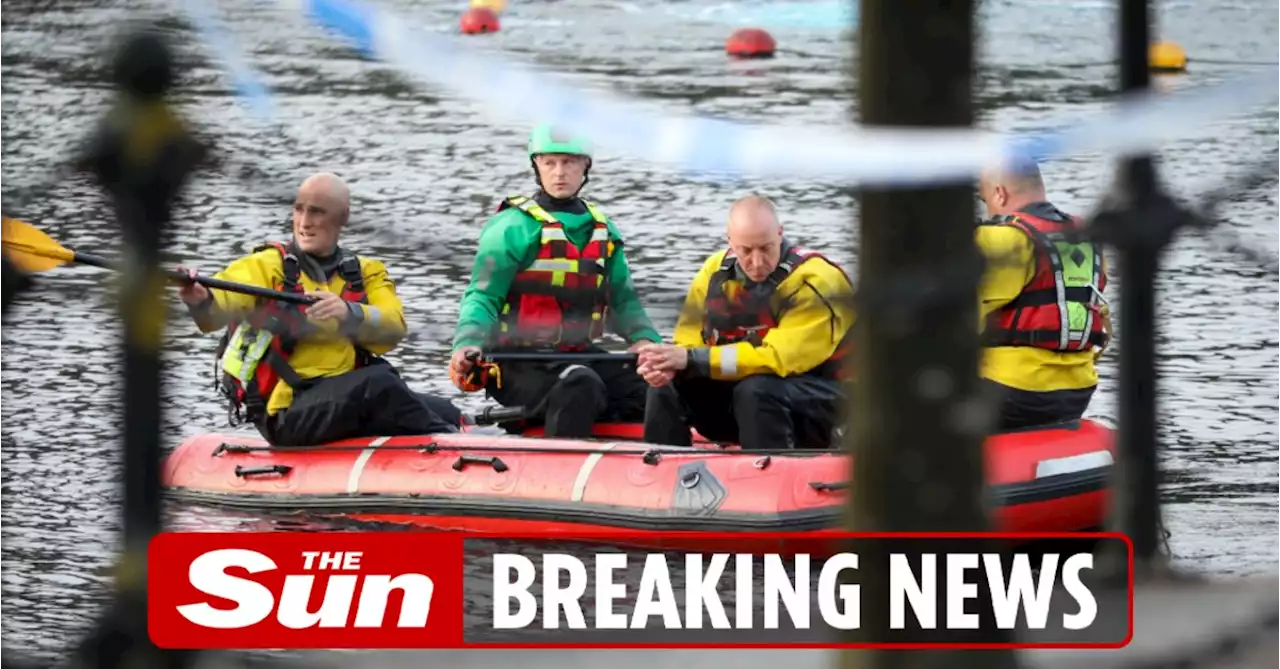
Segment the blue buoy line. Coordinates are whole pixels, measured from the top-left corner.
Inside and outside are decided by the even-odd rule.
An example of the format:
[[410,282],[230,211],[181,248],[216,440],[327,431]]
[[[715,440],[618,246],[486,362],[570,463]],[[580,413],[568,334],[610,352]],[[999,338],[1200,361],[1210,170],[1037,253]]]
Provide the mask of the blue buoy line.
[[[1168,141],[1196,134],[1208,123],[1276,100],[1280,66],[1217,84],[1166,94],[1151,94],[1118,102],[1108,113],[1087,120],[1054,124],[1053,129],[1030,134],[1003,135],[978,129],[867,128],[862,126],[794,127],[772,124],[748,124],[687,114],[679,115],[620,96],[570,87],[560,78],[513,61],[478,53],[458,43],[458,38],[415,29],[390,11],[355,0],[277,0],[282,7],[345,39],[367,56],[388,63],[426,83],[483,104],[486,112],[529,123],[550,122],[592,138],[597,144],[633,158],[671,166],[694,174],[745,177],[828,178],[861,185],[908,186],[972,180],[986,166],[1027,157],[1043,160],[1087,153],[1120,156],[1154,150]],[[270,95],[206,11],[194,11],[192,19],[226,66],[238,91],[262,119],[272,119]],[[200,0],[183,0],[193,8]]]

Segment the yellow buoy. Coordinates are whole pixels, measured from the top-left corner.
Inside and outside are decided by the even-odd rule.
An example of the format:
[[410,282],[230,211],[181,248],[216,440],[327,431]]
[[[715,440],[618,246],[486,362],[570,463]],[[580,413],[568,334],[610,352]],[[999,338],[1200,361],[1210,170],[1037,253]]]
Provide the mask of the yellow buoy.
[[488,9],[492,11],[496,14],[503,12],[505,8],[505,0],[470,0],[470,7]]
[[1161,41],[1152,44],[1149,49],[1149,60],[1151,70],[1158,72],[1185,72],[1187,63],[1187,58],[1184,50],[1178,44],[1168,41]]

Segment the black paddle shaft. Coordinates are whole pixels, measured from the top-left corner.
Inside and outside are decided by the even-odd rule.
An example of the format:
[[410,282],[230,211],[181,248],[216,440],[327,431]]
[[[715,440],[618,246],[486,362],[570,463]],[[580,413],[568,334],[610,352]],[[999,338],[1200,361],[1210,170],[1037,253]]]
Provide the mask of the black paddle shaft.
[[634,363],[639,356],[635,353],[585,352],[531,352],[474,353],[467,357],[474,362],[482,361],[495,363],[512,362],[618,362]]
[[[208,288],[224,290],[269,299],[304,305],[309,305],[315,302],[316,298],[298,294],[285,292],[203,276],[197,276],[193,279],[187,274],[178,270],[168,270],[168,274],[173,280],[185,283],[196,282]],[[77,263],[116,270],[120,269],[117,263],[104,257],[76,252],[74,256]]]

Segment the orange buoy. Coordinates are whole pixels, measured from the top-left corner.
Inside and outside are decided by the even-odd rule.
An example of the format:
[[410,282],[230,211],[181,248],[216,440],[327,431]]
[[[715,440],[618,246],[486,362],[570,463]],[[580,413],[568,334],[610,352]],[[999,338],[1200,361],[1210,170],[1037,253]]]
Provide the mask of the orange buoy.
[[1151,44],[1149,48],[1149,64],[1152,71],[1160,73],[1178,73],[1186,71],[1187,63],[1187,56],[1182,47],[1172,41],[1162,41]]
[[479,34],[497,32],[500,28],[498,16],[494,11],[486,7],[474,6],[464,12],[460,20],[460,31],[465,34]]
[[726,43],[726,53],[731,56],[742,58],[770,58],[774,56],[776,45],[774,38],[766,31],[756,28],[744,28],[736,31],[729,37]]

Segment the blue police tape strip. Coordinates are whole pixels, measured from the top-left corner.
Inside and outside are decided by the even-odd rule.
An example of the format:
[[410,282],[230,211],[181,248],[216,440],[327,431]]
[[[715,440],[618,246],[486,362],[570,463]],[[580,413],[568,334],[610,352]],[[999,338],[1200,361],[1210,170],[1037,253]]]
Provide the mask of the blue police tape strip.
[[[706,6],[675,4],[662,6],[661,11],[668,16],[688,21],[718,23],[744,27],[837,30],[850,29],[858,21],[859,5],[851,0],[825,0],[803,1],[790,0],[786,2],[749,3],[741,2],[717,4]],[[641,5],[620,3],[618,7],[624,11],[642,15],[654,11],[652,4]]]
[[196,30],[210,46],[213,55],[222,62],[237,93],[249,103],[251,112],[261,120],[268,122],[275,122],[275,109],[273,98],[265,84],[260,80],[257,72],[240,57],[240,51],[222,28],[219,21],[208,8],[203,0],[183,0],[182,5]]
[[283,6],[346,38],[365,55],[388,63],[429,83],[484,104],[484,111],[529,122],[550,122],[630,157],[673,166],[692,173],[799,178],[831,178],[864,185],[907,186],[970,180],[985,167],[1025,157],[1041,160],[1093,152],[1115,156],[1153,150],[1168,141],[1199,134],[1207,123],[1276,100],[1280,68],[1176,93],[1125,99],[1106,115],[1035,134],[1006,136],[974,129],[900,129],[835,126],[825,128],[749,125],[706,117],[673,115],[660,108],[566,85],[559,78],[516,63],[467,50],[453,38],[413,29],[391,12],[351,0],[279,0]]
[[[855,26],[859,18],[860,7],[856,0],[767,0],[760,2],[748,0],[707,5],[676,3],[667,3],[655,8],[654,3],[619,2],[613,3],[618,9],[632,14],[648,16],[657,11],[669,17],[688,21],[724,24],[744,27],[798,29],[845,30]],[[998,5],[983,3],[976,8],[980,16],[1014,7],[1031,8],[1042,14],[1046,12],[1115,11],[1115,0],[1004,0]],[[1166,0],[1158,4],[1161,14],[1195,6],[1194,0]]]

